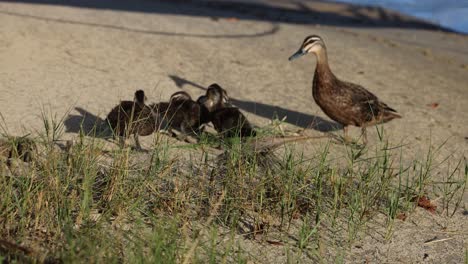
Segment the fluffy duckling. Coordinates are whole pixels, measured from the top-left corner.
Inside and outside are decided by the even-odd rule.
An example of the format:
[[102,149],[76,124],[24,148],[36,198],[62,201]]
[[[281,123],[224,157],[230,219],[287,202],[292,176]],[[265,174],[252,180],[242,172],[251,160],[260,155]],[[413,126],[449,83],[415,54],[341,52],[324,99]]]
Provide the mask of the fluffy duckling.
[[218,133],[224,137],[243,137],[256,136],[256,132],[251,124],[238,108],[231,107],[224,108],[218,109],[211,113],[210,119],[215,129]]
[[255,131],[250,123],[245,116],[241,113],[239,109],[229,104],[229,98],[226,91],[222,87],[215,83],[209,86],[205,95],[201,96],[197,101],[200,105],[202,110],[201,119],[201,123],[203,124],[211,122],[213,125],[216,131],[224,137],[238,137],[255,136]]
[[227,93],[228,92],[216,83],[212,83],[208,88],[205,95],[199,97],[197,101],[197,102],[205,107],[208,111],[212,112],[218,109],[226,107],[227,102],[228,104],[229,98]]
[[151,134],[156,130],[158,121],[156,116],[150,107],[145,104],[146,98],[145,94],[143,90],[137,90],[133,101],[123,101],[118,105],[113,108],[107,116],[106,123],[109,124],[115,135],[120,137],[121,144],[123,145],[125,139],[131,135],[134,135],[136,146],[140,151],[142,149],[139,140],[138,136],[146,136]]
[[367,143],[366,127],[385,122],[402,117],[396,111],[380,100],[373,94],[360,85],[340,80],[334,74],[329,67],[326,47],[322,38],[316,35],[312,35],[305,38],[299,50],[289,58],[290,61],[300,57],[308,53],[312,53],[317,57],[317,62],[313,80],[312,93],[315,101],[327,116],[339,123],[343,125],[345,140],[348,140],[347,131],[349,125],[361,127],[364,143]]
[[200,96],[197,100],[197,102],[200,106],[201,109],[200,122],[201,125],[209,123],[211,117],[211,113],[219,109],[227,107],[228,102],[229,98],[226,91],[222,87],[215,83],[212,83],[208,88],[205,95]]
[[193,101],[190,95],[187,92],[181,91],[173,94],[171,97],[169,102],[163,102],[150,105],[153,110],[159,117],[162,122],[161,128],[167,130],[173,135],[173,129],[181,133],[178,137],[181,140],[185,140],[186,136],[197,132],[200,125],[200,113],[201,111],[200,106],[197,102]]

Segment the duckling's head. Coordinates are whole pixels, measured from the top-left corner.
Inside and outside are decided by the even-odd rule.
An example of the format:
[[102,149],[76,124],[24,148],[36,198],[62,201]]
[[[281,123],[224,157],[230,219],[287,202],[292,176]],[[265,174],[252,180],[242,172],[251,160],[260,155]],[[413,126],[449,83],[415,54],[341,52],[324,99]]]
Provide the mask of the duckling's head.
[[143,90],[138,90],[135,92],[134,99],[137,103],[144,104],[146,99],[147,99]]
[[205,95],[200,96],[197,100],[197,103],[201,105],[207,104],[206,103],[208,99],[209,98]]
[[199,97],[197,101],[200,105],[204,106],[209,112],[212,112],[218,109],[225,107],[225,104],[227,104],[229,100],[229,98],[226,91],[221,87],[218,84],[214,83],[209,86],[207,90],[205,95]]
[[229,101],[229,98],[226,91],[222,87],[215,83],[213,84],[211,84],[208,88],[206,94],[207,99],[211,100],[214,104],[221,105],[223,105]]
[[308,53],[312,53],[317,54],[326,48],[324,42],[320,36],[316,35],[311,35],[307,37],[306,37],[301,46],[299,50],[291,56],[289,57],[289,61],[291,61],[300,57]]

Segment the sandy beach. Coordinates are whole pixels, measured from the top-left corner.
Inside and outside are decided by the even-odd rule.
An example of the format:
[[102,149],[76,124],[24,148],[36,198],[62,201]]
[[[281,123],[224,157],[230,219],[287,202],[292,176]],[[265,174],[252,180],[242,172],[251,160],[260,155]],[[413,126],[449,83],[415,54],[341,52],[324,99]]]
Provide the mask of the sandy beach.
[[[306,128],[313,120],[316,124],[305,133],[319,136],[324,132],[340,133],[341,126],[328,118],[313,101],[311,87],[316,60],[312,55],[290,63],[287,58],[294,53],[307,35],[316,34],[322,36],[327,46],[331,69],[342,79],[361,84],[404,116],[385,125],[385,133],[394,144],[403,144],[407,156],[422,157],[430,144],[439,145],[447,141],[440,152],[440,161],[449,156],[460,159],[468,154],[468,36],[455,33],[400,14],[382,9],[318,1],[122,1],[23,1],[0,1],[0,111],[7,134],[20,136],[42,130],[41,109],[47,109],[65,121],[65,140],[76,137],[82,122],[87,127],[105,118],[108,111],[121,100],[131,100],[136,89],[144,89],[150,102],[167,101],[172,93],[183,90],[195,97],[203,94],[205,87],[216,82],[227,90],[233,102],[257,126],[267,125],[273,117],[286,118],[287,130]],[[461,208],[452,218],[430,214],[418,207],[407,221],[397,223],[394,236],[388,241],[377,235],[364,235],[344,261],[350,263],[461,263],[466,260],[468,237],[467,194]],[[265,256],[260,263],[284,263],[283,247],[244,240],[245,247]],[[369,129],[369,141],[372,146],[377,140],[376,129]],[[318,147],[312,142],[303,145],[305,151],[311,153]],[[435,237],[451,239],[438,243],[426,243]],[[150,148],[151,137],[142,138],[143,145]],[[358,136],[360,131],[353,127],[350,134]]]

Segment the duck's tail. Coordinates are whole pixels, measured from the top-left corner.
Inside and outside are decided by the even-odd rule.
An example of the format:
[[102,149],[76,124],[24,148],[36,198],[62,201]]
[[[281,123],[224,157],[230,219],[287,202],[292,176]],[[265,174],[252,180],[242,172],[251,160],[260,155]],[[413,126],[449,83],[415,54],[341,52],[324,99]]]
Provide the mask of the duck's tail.
[[386,104],[382,102],[380,102],[380,107],[382,110],[381,122],[387,122],[394,119],[398,118],[402,118],[402,116],[401,115],[397,113],[397,111]]
[[394,110],[392,108],[391,110],[387,110],[383,112],[382,121],[383,122],[387,122],[394,119],[398,118],[402,118],[403,117]]

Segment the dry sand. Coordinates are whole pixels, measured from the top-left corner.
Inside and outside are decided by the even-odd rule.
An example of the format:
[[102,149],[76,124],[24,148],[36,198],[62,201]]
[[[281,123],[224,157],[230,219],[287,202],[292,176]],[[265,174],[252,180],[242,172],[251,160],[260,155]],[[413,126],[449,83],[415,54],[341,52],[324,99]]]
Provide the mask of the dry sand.
[[[311,55],[291,63],[286,60],[299,46],[304,37],[311,34],[321,35],[327,44],[331,68],[340,78],[362,84],[405,117],[387,124],[385,128],[392,142],[409,144],[404,148],[410,156],[422,156],[430,143],[439,144],[448,139],[441,156],[453,153],[459,158],[466,154],[468,145],[468,37],[448,32],[407,17],[375,8],[357,8],[349,5],[325,3],[318,1],[239,1],[237,5],[227,1],[208,2],[192,1],[107,1],[72,1],[68,4],[58,4],[62,1],[36,1],[0,2],[0,110],[10,134],[19,135],[42,129],[41,108],[45,107],[60,116],[66,115],[66,137],[74,137],[84,113],[88,115],[86,122],[91,123],[104,116],[120,100],[131,99],[136,89],[144,89],[151,101],[167,100],[172,93],[182,89],[197,97],[204,92],[200,88],[216,82],[226,88],[234,101],[256,125],[265,125],[276,112],[281,117],[286,115],[288,124],[306,127],[314,118],[321,123],[307,133],[313,134],[339,127],[324,115],[312,99],[310,87],[316,60]],[[398,222],[394,238],[388,241],[377,235],[368,235],[353,249],[348,262],[462,263],[467,247],[468,218],[466,208],[468,201],[465,195],[464,208],[450,220],[418,209],[406,222]],[[270,255],[263,260],[285,261],[282,248],[245,241],[246,245]],[[436,243],[423,243],[435,237],[452,239]],[[370,144],[375,141],[376,132],[369,133]],[[142,142],[149,148],[150,137]],[[304,148],[314,150],[313,144]]]

